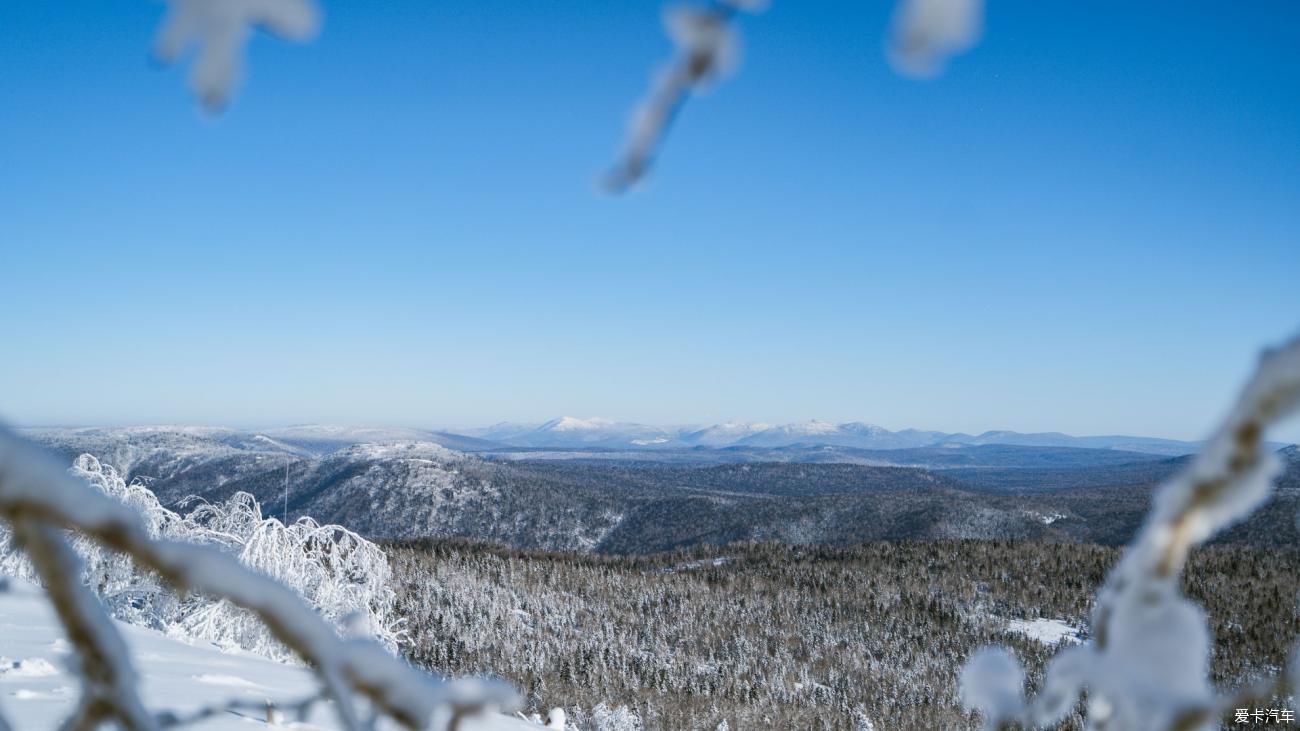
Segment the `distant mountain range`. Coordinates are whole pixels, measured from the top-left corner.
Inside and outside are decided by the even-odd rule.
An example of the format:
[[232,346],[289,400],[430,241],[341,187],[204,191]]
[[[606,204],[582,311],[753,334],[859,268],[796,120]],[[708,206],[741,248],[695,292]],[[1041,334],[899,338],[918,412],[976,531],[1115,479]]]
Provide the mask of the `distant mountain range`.
[[664,427],[591,418],[562,417],[540,424],[503,423],[480,429],[461,430],[465,436],[509,447],[579,449],[658,449],[751,447],[772,448],[829,446],[873,450],[890,450],[950,446],[1001,445],[1110,449],[1173,456],[1195,453],[1198,445],[1194,442],[1135,436],[1073,436],[1057,432],[1023,433],[1008,431],[991,431],[976,435],[911,429],[893,431],[865,422],[834,423],[816,420],[780,425],[744,422],[729,422],[705,426]]
[[1026,433],[1010,431],[989,431],[976,435],[963,433],[910,429],[895,431],[864,422],[834,423],[816,420],[779,425],[756,422],[728,422],[710,425],[659,426],[591,418],[583,419],[566,416],[538,424],[501,423],[481,428],[447,430],[400,427],[358,427],[327,425],[300,425],[252,431],[209,427],[172,426],[97,428],[30,428],[28,433],[103,433],[130,434],[135,442],[147,441],[149,433],[167,433],[174,438],[211,438],[239,446],[246,439],[275,444],[305,454],[322,455],[350,445],[407,442],[431,442],[462,452],[538,450],[665,452],[687,450],[777,450],[829,448],[872,451],[929,448],[951,449],[991,445],[1112,450],[1163,456],[1180,456],[1197,452],[1199,442],[1136,436],[1073,436],[1058,432]]

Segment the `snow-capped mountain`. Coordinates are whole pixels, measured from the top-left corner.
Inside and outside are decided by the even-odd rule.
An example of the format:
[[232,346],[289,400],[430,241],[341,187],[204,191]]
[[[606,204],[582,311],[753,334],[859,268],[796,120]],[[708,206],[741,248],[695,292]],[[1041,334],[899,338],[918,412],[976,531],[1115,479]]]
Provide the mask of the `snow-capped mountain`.
[[864,449],[895,449],[930,446],[949,435],[937,432],[924,432],[913,430],[894,432],[879,426],[862,422],[853,422],[838,424],[816,420],[772,427],[739,440],[735,444],[748,446],[783,447],[800,445],[807,446],[837,446]]
[[471,430],[472,435],[486,440],[519,447],[569,447],[573,446],[596,447],[650,447],[677,443],[678,430],[640,424],[617,422],[600,418],[580,418],[565,416],[537,425],[525,425],[510,423],[498,424],[482,430]]
[[752,436],[766,431],[772,428],[771,424],[762,423],[740,422],[730,421],[693,430],[684,431],[679,437],[688,444],[711,447],[722,447],[732,445]]
[[779,447],[800,444],[843,444],[843,434],[839,425],[824,421],[810,420],[810,421],[774,426],[746,437],[736,442],[737,445],[768,447]]

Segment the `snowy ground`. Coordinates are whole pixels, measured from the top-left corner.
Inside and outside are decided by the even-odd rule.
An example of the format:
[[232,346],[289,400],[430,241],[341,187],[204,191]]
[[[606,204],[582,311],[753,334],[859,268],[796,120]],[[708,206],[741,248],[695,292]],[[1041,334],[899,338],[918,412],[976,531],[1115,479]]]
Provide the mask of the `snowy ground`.
[[1056,645],[1061,643],[1074,644],[1080,642],[1079,629],[1059,619],[1036,618],[1029,620],[1012,619],[1008,623],[1008,630],[1025,635],[1046,645]]
[[[151,630],[118,623],[119,628],[132,649],[141,684],[140,691],[147,707],[154,711],[192,711],[238,698],[263,708],[267,699],[301,699],[315,692],[314,680],[307,671],[248,654],[223,653],[211,646],[190,645]],[[56,729],[77,698],[77,680],[64,670],[70,653],[57,620],[39,589],[21,582],[10,581],[8,590],[0,594],[0,709],[16,730]],[[247,731],[268,726],[264,709],[223,713],[191,727],[208,731]],[[499,716],[461,725],[467,731],[523,731],[539,727]],[[336,729],[332,709],[319,703],[307,723],[285,722],[281,727],[304,731]]]

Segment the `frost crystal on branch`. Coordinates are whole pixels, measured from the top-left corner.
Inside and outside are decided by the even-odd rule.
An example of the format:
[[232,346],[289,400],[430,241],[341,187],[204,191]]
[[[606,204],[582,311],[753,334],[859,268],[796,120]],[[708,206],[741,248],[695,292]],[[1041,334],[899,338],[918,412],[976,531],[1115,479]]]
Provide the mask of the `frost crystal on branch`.
[[173,62],[192,46],[198,46],[190,77],[190,86],[208,111],[218,111],[227,104],[241,78],[244,47],[255,28],[263,28],[288,40],[303,41],[313,38],[320,25],[319,12],[314,0],[168,0],[169,10],[155,41],[155,54],[164,62]]

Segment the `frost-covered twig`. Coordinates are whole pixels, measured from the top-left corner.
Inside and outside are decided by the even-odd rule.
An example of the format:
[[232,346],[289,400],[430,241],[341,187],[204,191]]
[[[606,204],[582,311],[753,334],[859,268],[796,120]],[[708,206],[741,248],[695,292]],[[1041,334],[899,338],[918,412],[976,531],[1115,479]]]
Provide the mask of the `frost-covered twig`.
[[[665,12],[665,25],[677,48],[677,57],[657,73],[648,95],[636,106],[629,122],[624,150],[614,168],[605,175],[602,185],[610,192],[625,192],[646,176],[673,122],[690,95],[705,89],[734,70],[738,63],[740,43],[734,24],[738,11],[757,12],[767,7],[767,0],[714,0],[702,7],[672,7]],[[980,38],[983,22],[983,0],[900,0],[889,45],[889,58],[898,72],[915,77],[931,77],[941,72],[948,57],[969,49]]]
[[320,14],[314,0],[167,0],[170,8],[155,41],[155,53],[160,60],[171,63],[192,46],[198,46],[190,77],[190,85],[204,107],[211,112],[225,107],[240,79],[244,47],[255,28],[263,28],[286,39],[303,41],[315,36],[320,24]]
[[889,57],[895,69],[902,74],[919,78],[928,78],[941,73],[949,57],[969,49],[978,41],[983,25],[983,0],[901,0],[897,8],[889,46]]
[[739,61],[740,43],[734,24],[738,12],[759,12],[767,6],[766,0],[714,0],[703,7],[670,7],[664,13],[665,26],[677,49],[677,57],[658,72],[647,96],[635,109],[629,122],[625,148],[619,160],[603,181],[604,188],[612,192],[622,192],[641,180],[648,171],[665,136],[689,95],[707,88],[734,70]]
[[1190,550],[1255,511],[1268,497],[1281,465],[1264,440],[1268,428],[1300,408],[1300,342],[1299,338],[1265,355],[1222,425],[1191,464],[1157,490],[1146,523],[1102,588],[1092,616],[1093,644],[1066,649],[1049,664],[1039,696],[1026,705],[1021,699],[1023,671],[1003,650],[986,650],[974,656],[963,675],[963,698],[967,706],[983,711],[990,728],[1018,723],[1029,727],[1058,724],[1087,688],[1089,727],[1120,731],[1132,729],[1208,729],[1217,727],[1220,715],[1234,703],[1291,689],[1290,672],[1229,695],[1217,695],[1208,681],[1210,638],[1202,610],[1182,595],[1179,578]]
[[[438,682],[401,662],[371,640],[343,639],[293,592],[272,578],[248,570],[235,559],[209,547],[151,537],[136,511],[72,478],[41,453],[5,431],[0,431],[0,513],[20,531],[33,524],[75,530],[131,557],[138,565],[155,571],[176,589],[220,597],[259,616],[276,638],[302,657],[313,669],[334,702],[344,729],[361,728],[352,694],[365,696],[373,707],[410,729],[427,729],[436,708],[446,705],[462,708],[512,707],[516,701],[514,691],[502,684],[480,681]],[[64,566],[60,587],[79,582],[77,566]],[[79,652],[96,652],[76,636],[72,638]],[[114,665],[118,673],[129,674],[129,666]],[[101,607],[96,621],[108,621]],[[115,663],[124,656],[107,656],[107,661]]]

